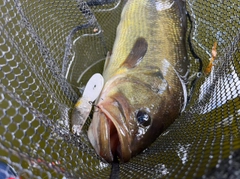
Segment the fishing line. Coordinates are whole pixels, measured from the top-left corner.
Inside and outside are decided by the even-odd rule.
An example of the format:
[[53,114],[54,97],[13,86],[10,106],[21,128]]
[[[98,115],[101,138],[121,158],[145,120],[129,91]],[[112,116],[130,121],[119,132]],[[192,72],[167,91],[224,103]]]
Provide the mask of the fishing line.
[[101,59],[92,64],[83,71],[79,77],[77,81],[77,83],[79,83],[85,73],[91,68],[98,63],[106,59],[104,58]]

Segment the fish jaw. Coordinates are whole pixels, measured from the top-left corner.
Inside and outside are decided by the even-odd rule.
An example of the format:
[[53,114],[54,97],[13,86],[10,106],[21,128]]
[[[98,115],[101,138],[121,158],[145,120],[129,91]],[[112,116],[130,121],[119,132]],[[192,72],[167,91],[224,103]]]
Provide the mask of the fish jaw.
[[108,162],[113,162],[117,155],[121,161],[125,162],[129,161],[131,157],[131,153],[129,141],[129,134],[128,129],[125,122],[125,114],[122,114],[123,112],[119,110],[119,103],[114,99],[109,98],[109,99],[104,100],[97,105],[98,107],[97,111],[94,113],[92,121],[88,131],[88,137],[92,145],[98,154],[101,157]]

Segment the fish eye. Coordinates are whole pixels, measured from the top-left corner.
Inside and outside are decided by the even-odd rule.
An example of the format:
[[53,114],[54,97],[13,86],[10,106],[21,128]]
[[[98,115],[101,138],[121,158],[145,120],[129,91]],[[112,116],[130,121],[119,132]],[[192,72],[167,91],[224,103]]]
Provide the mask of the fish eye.
[[151,119],[147,112],[146,112],[143,110],[139,110],[136,115],[136,116],[138,123],[142,125],[142,126],[146,126],[145,127],[150,125],[151,121]]

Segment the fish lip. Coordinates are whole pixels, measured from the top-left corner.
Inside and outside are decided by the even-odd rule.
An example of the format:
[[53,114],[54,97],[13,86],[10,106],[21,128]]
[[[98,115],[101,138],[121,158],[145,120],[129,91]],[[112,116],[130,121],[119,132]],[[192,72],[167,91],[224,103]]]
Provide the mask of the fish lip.
[[[128,130],[124,124],[120,122],[124,122],[126,121],[126,117],[123,110],[118,110],[124,120],[119,120],[112,114],[106,109],[104,107],[102,104],[99,104],[98,106],[101,111],[101,112],[106,118],[107,123],[109,131],[108,134],[109,140],[108,140],[110,148],[110,152],[112,156],[111,162],[113,161],[115,156],[117,155],[120,159],[120,160],[124,162],[128,161],[131,157],[131,152],[130,147],[128,143],[129,133],[127,132]],[[116,141],[112,141],[114,140],[113,136],[114,138],[115,136],[115,140],[119,140],[117,142],[117,146],[114,147],[110,145],[116,142]],[[115,99],[114,101],[117,102],[118,106],[120,103],[121,107],[122,107],[121,103]],[[111,135],[111,131],[115,131],[115,133]],[[116,139],[116,134],[117,134],[117,138]]]
[[[98,155],[100,155],[104,160],[108,162],[112,162],[113,160],[113,156],[110,148],[110,144],[109,139],[110,141],[109,135],[110,137],[109,128],[109,124],[106,116],[100,110],[99,113],[97,113],[93,114],[98,116],[94,117],[92,122],[89,127],[88,132],[88,138],[93,147]],[[101,142],[102,141],[104,142]]]

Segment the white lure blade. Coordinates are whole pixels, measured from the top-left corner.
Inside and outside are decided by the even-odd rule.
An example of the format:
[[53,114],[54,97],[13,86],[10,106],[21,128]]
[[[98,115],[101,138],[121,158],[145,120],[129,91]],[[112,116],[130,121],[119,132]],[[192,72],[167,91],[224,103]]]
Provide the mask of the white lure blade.
[[97,73],[93,75],[88,82],[83,93],[83,97],[88,98],[91,102],[92,100],[92,102],[96,100],[96,99],[99,95],[103,87],[104,81],[104,80],[101,74]]

